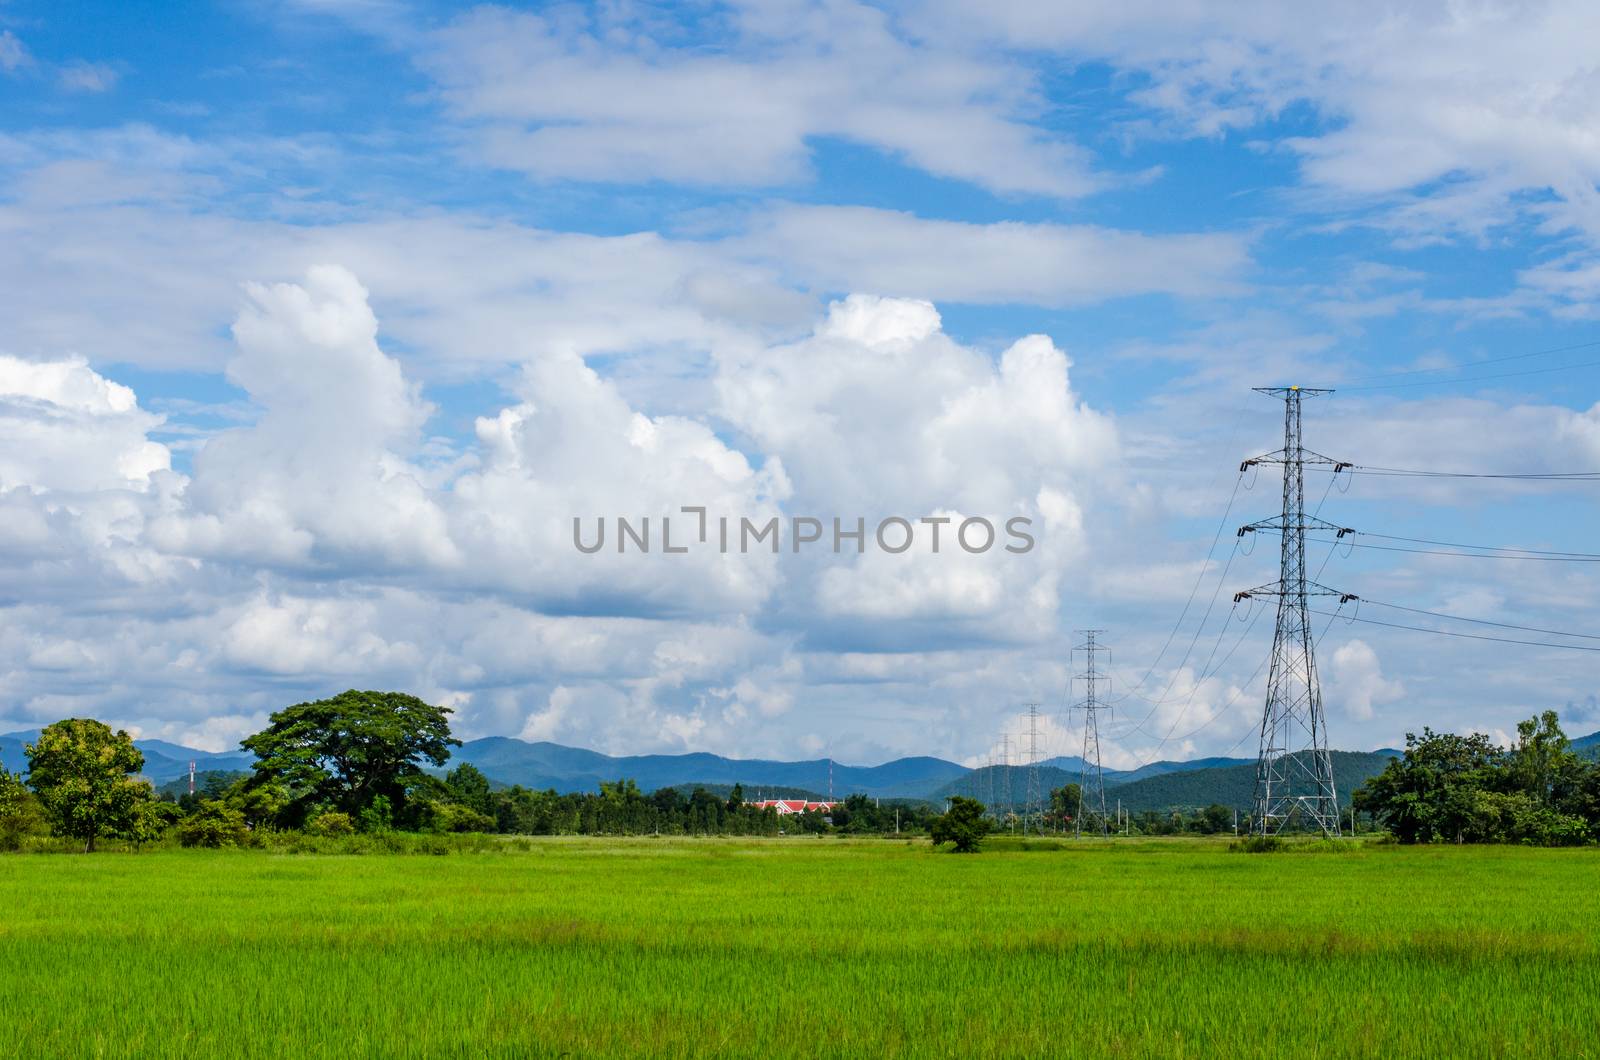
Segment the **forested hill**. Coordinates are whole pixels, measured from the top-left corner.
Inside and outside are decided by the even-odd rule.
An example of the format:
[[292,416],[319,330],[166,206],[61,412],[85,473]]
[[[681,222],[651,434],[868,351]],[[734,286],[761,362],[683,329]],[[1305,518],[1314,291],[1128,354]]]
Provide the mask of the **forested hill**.
[[924,798],[935,789],[968,771],[962,765],[932,757],[901,758],[878,766],[850,766],[822,759],[796,762],[736,759],[710,754],[615,756],[549,743],[494,737],[468,741],[453,753],[449,766],[468,761],[493,780],[535,789],[553,788],[561,792],[595,791],[601,782],[630,778],[644,791],[687,784],[742,784],[752,799],[756,788],[787,787],[842,796],[855,792],[878,797]]
[[[1252,763],[1167,773],[1108,788],[1108,799],[1118,799],[1124,809],[1133,812],[1148,810],[1193,809],[1218,803],[1247,813],[1253,802],[1256,766]],[[1331,751],[1337,792],[1341,804],[1348,805],[1351,793],[1370,777],[1379,773],[1398,752],[1386,749],[1373,752]]]

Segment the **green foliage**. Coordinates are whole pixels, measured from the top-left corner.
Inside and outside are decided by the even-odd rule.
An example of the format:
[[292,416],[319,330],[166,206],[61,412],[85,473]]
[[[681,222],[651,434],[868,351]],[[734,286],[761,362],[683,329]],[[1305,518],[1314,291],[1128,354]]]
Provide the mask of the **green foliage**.
[[40,803],[19,778],[0,768],[0,851],[14,851],[20,849],[25,839],[43,830],[46,826],[45,818]]
[[37,742],[24,748],[29,760],[28,784],[38,796],[56,835],[84,840],[84,852],[93,852],[97,838],[126,833],[138,825],[141,804],[153,797],[149,785],[130,776],[143,768],[143,757],[125,731],[114,732],[104,724],[91,719],[64,719],[44,728]]
[[1229,850],[1234,852],[1251,853],[1272,853],[1284,851],[1287,844],[1285,839],[1276,835],[1261,835],[1257,834],[1244,837],[1229,844]]
[[1478,733],[1462,736],[1425,729],[1421,737],[1408,733],[1405,753],[1354,794],[1354,808],[1371,813],[1401,843],[1521,843],[1535,845],[1576,845],[1590,841],[1600,826],[1600,768],[1573,753],[1553,710],[1519,723],[1517,745],[1510,751],[1503,750]]
[[306,829],[308,834],[326,837],[353,835],[356,830],[354,821],[348,814],[337,811],[327,811],[317,815],[308,822]]
[[[424,762],[441,767],[459,741],[450,736],[447,708],[431,705],[405,693],[349,690],[330,699],[298,704],[273,713],[267,728],[241,742],[258,759],[251,785],[282,784],[289,798],[281,814],[282,823],[299,824],[321,807],[356,815],[364,827],[390,827],[407,816],[412,788],[438,785],[422,771]],[[373,809],[381,798],[388,807],[383,812]]]
[[176,828],[181,846],[214,848],[249,845],[250,833],[243,812],[223,801],[206,800],[197,811],[181,821]]
[[388,796],[380,794],[374,796],[361,809],[357,817],[357,826],[360,831],[366,833],[382,833],[392,831],[394,827],[393,810]]
[[471,809],[482,815],[489,815],[492,811],[492,791],[490,782],[478,768],[470,763],[463,763],[445,777],[444,786],[448,796],[448,801]]
[[496,831],[496,819],[469,806],[456,803],[434,803],[429,805],[428,828],[432,831],[446,833],[487,833]]
[[130,825],[120,835],[133,843],[136,850],[144,844],[160,841],[183,815],[182,811],[176,803],[152,798],[141,800],[137,805]]
[[978,801],[960,796],[952,796],[946,812],[932,823],[930,837],[935,845],[952,843],[954,853],[973,853],[979,850],[984,836],[988,833],[988,822],[984,819],[985,807]]

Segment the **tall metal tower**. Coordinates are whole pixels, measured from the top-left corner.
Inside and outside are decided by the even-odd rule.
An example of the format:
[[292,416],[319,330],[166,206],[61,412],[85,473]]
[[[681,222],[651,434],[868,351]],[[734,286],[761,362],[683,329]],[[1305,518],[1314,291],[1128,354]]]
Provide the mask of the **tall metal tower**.
[[1101,835],[1109,835],[1098,726],[1098,713],[1109,708],[1099,701],[1099,685],[1109,678],[1098,669],[1097,654],[1107,649],[1095,639],[1105,630],[1086,629],[1077,631],[1085,638],[1083,643],[1072,650],[1082,652],[1085,658],[1084,669],[1074,676],[1084,686],[1084,698],[1077,704],[1085,713],[1083,750],[1080,760],[1079,804],[1074,818],[1075,834],[1081,837],[1085,803],[1091,797],[1091,780],[1093,789],[1091,808],[1097,811]]
[[1340,538],[1351,531],[1305,513],[1303,475],[1305,464],[1330,465],[1335,474],[1349,465],[1303,448],[1300,407],[1303,397],[1330,394],[1332,390],[1291,387],[1254,388],[1258,392],[1283,399],[1285,407],[1284,448],[1243,462],[1241,471],[1254,465],[1277,465],[1283,467],[1282,514],[1240,528],[1239,535],[1270,529],[1281,534],[1280,579],[1274,583],[1235,594],[1235,602],[1255,596],[1277,597],[1277,618],[1261,729],[1251,829],[1266,836],[1281,831],[1296,811],[1326,835],[1339,835],[1340,820],[1324,712],[1314,655],[1315,643],[1308,612],[1309,596],[1337,596],[1341,604],[1356,598],[1318,584],[1306,577],[1305,534],[1308,529],[1334,531]]
[[1026,703],[1028,715],[1028,743],[1026,752],[1028,764],[1027,791],[1022,830],[1025,836],[1031,822],[1036,833],[1042,833],[1043,811],[1043,801],[1039,763],[1039,703]]
[[1012,814],[1013,810],[1011,779],[1010,749],[1011,738],[1009,733],[1001,733],[1001,769],[1002,793],[1007,819]]

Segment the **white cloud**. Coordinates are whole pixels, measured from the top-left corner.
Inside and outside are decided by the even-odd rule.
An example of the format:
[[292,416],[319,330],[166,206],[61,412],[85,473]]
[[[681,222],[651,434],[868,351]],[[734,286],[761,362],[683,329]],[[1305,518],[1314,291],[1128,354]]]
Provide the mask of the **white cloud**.
[[1240,277],[1248,262],[1245,240],[1232,234],[1144,235],[1093,226],[1004,222],[985,224],[919,218],[909,213],[860,207],[788,205],[753,216],[750,231],[736,241],[746,252],[809,284],[829,290],[860,290],[941,301],[1069,306],[1146,293],[1199,297],[1241,293]]
[[0,70],[8,74],[14,74],[31,64],[32,60],[24,44],[15,34],[8,30],[0,30]]
[[1353,639],[1342,644],[1332,653],[1329,686],[1324,698],[1330,706],[1336,706],[1352,719],[1364,721],[1373,717],[1378,706],[1395,701],[1405,695],[1405,687],[1400,681],[1385,679],[1376,652],[1363,640]]
[[106,92],[114,88],[120,78],[119,72],[112,66],[102,63],[94,63],[83,61],[76,61],[63,65],[58,71],[58,79],[63,89],[71,92],[92,93]]
[[228,366],[228,375],[265,410],[256,424],[220,433],[200,451],[185,499],[191,514],[163,521],[156,528],[158,542],[181,554],[239,557],[291,565],[314,566],[356,558],[394,568],[453,565],[460,559],[447,533],[445,515],[428,495],[421,473],[407,461],[428,413],[415,387],[376,345],[377,324],[359,282],[344,268],[323,265],[309,271],[305,285],[252,285],[247,290],[251,303],[233,326],[240,353]]
[[[871,146],[936,175],[970,181],[999,192],[1075,196],[1097,188],[1084,151],[1028,123],[1038,107],[1031,76],[1018,67],[913,43],[884,12],[860,3],[794,3],[736,9],[729,20],[706,15],[702,25],[668,32],[618,9],[535,15],[482,7],[440,31],[418,57],[455,117],[474,129],[476,150],[488,163],[546,178],[775,186],[808,177],[810,139],[832,137]],[[721,39],[716,49],[699,46],[684,36],[705,32]]]
[[163,418],[140,409],[132,390],[98,375],[81,357],[62,361],[32,362],[0,354],[0,492],[27,486],[37,490],[82,491],[123,488],[148,489],[153,475],[170,467],[170,455],[165,447],[146,438],[147,432],[159,426]]

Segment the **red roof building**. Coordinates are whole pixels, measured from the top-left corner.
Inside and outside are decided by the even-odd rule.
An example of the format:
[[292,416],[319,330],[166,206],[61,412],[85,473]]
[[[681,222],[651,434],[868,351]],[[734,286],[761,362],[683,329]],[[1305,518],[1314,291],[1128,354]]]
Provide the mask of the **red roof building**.
[[810,801],[795,799],[774,799],[750,802],[746,804],[759,809],[772,808],[781,816],[812,812],[828,813],[836,806],[838,802],[822,801]]

